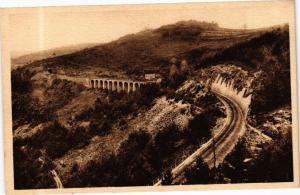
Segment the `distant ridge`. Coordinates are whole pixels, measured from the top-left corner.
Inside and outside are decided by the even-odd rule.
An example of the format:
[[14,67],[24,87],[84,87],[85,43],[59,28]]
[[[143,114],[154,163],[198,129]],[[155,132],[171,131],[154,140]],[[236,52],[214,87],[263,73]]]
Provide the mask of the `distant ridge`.
[[82,50],[83,49],[95,46],[101,44],[99,43],[81,43],[83,44],[65,46],[39,51],[32,52],[28,51],[19,51],[11,52],[12,62],[12,66],[14,67],[21,66],[26,64],[30,64],[32,62],[44,59],[63,55],[71,53]]

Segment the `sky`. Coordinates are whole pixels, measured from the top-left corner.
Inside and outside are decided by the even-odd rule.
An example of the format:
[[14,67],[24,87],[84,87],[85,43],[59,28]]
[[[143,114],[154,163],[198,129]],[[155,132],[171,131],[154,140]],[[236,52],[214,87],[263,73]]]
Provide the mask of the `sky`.
[[275,3],[260,2],[252,3],[247,2],[220,4],[212,3],[200,4],[177,4],[153,5],[101,6],[68,7],[46,8],[34,8],[9,10],[10,38],[10,47],[12,52],[27,53],[59,47],[84,43],[102,43],[109,42],[127,34],[134,33],[147,29],[157,28],[161,26],[183,20],[213,21],[218,23],[220,27],[231,28],[242,28],[246,24],[248,29],[255,28],[266,27],[291,22],[291,15],[292,1],[283,1]]

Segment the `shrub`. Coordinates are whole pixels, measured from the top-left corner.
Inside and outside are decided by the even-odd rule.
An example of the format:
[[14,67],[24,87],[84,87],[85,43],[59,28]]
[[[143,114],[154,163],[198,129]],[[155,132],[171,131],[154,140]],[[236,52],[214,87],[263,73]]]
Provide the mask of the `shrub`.
[[250,182],[284,182],[293,181],[293,160],[292,139],[290,131],[287,133],[282,135],[272,143],[266,146],[262,149],[261,153],[249,168],[248,173],[248,177]]
[[123,170],[118,177],[118,185],[146,185],[151,183],[154,177],[155,171],[150,163],[150,157],[147,151],[148,144],[150,141],[150,136],[146,131],[139,130],[139,131],[131,133],[128,138],[128,139],[123,142],[122,143],[118,151],[118,157],[117,155],[119,165]]
[[11,74],[11,78],[12,92],[15,93],[22,93],[20,94],[29,93],[32,89],[32,84],[30,80],[31,76],[30,72],[29,71],[25,71],[22,69],[18,68],[18,69],[12,71]]
[[65,139],[65,141],[68,145],[70,147],[79,147],[79,148],[84,146],[88,144],[89,143],[89,139],[93,136],[88,132],[88,130],[82,127],[79,127],[73,130],[69,131]]
[[231,163],[231,167],[235,167],[233,169],[228,167],[226,169],[225,165],[223,171],[230,179],[231,177],[231,182],[236,183],[241,183],[247,181],[247,176],[245,171],[247,167],[246,168],[246,164],[243,162],[245,158],[246,160],[247,155],[246,142],[245,138],[240,138],[231,154],[232,155],[227,156],[225,160]]
[[162,182],[162,185],[171,185],[173,180],[172,178],[172,174],[170,170],[171,169],[167,169],[167,170],[163,172],[162,177],[161,181],[162,180],[161,184]]
[[79,167],[78,163],[75,162],[72,167],[71,171],[73,174],[77,172],[79,169]]
[[214,127],[215,123],[208,117],[206,112],[197,115],[193,118],[189,124],[189,127],[191,139],[194,143],[197,143],[198,140],[204,140],[204,141],[208,140],[211,136],[211,129]]
[[105,119],[101,120],[93,119],[90,124],[90,132],[91,132],[97,135],[104,135],[108,134],[111,130],[111,125],[110,125],[111,123],[109,119]]
[[154,145],[155,149],[157,152],[157,158],[159,159],[163,159],[168,155],[169,155],[175,151],[175,142],[179,140],[180,138],[180,133],[176,124],[172,123],[170,126],[166,127],[158,132],[155,137],[154,140]]
[[293,181],[293,157],[292,152],[291,131],[285,134],[281,134],[279,138],[274,140],[273,142],[264,144],[261,151],[259,155],[250,162],[246,164],[244,160],[247,156],[248,152],[247,152],[245,139],[240,139],[238,143],[235,147],[232,153],[225,159],[228,163],[224,163],[221,167],[221,172],[225,174],[226,177],[230,178],[231,182],[235,183],[252,182],[258,183],[265,182],[288,182]]
[[[54,188],[55,185],[50,174],[50,170],[53,169],[53,164],[46,157],[45,159],[43,155],[40,151],[30,147],[15,145],[14,143],[14,149],[13,153],[14,159],[14,185],[15,189],[33,189],[50,188]],[[38,159],[43,159],[43,163]]]
[[[72,176],[65,185],[65,187],[85,187],[106,186],[115,186],[117,176],[120,170],[118,165],[115,163],[117,162],[115,156],[112,154],[108,154],[108,157],[105,159],[101,158],[97,158],[94,160],[89,161],[84,169],[80,169],[72,174]],[[77,165],[75,163],[74,166],[76,170]]]
[[[90,161],[86,168],[77,174],[73,175],[75,183],[71,182],[67,183],[68,187],[89,186],[117,186],[140,185],[146,185],[151,183],[154,177],[153,175],[155,172],[150,163],[149,165],[148,155],[145,149],[150,140],[150,135],[146,132],[141,130],[131,133],[127,139],[122,142],[120,146],[116,155],[111,154],[106,160],[101,157],[93,161]],[[79,182],[77,178],[80,178]]]
[[186,179],[186,184],[208,184],[213,182],[214,180],[214,178],[208,166],[203,160],[204,159],[200,158],[196,161],[195,166],[188,168],[184,174]]
[[129,134],[128,138],[124,141],[122,143],[119,149],[119,153],[124,155],[126,156],[130,155],[131,152],[136,151],[140,151],[144,149],[149,141],[150,141],[150,136],[146,131],[140,130],[138,131],[136,131],[130,134]]
[[52,118],[52,112],[49,112],[49,110],[43,110],[36,99],[32,98],[31,94],[32,90],[31,73],[19,68],[20,69],[13,70],[11,74],[12,92],[12,109],[13,125],[13,129],[16,129],[20,125],[26,123],[30,123],[33,125],[43,122]]

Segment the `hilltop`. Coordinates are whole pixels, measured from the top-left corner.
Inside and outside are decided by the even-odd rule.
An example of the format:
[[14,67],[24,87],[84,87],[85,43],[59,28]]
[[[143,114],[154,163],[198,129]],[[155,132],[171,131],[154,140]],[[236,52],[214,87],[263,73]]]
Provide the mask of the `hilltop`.
[[[16,68],[20,66],[31,64],[32,62],[44,59],[63,55],[72,53],[80,50],[98,45],[100,45],[96,43],[86,43],[82,44],[68,46],[60,47],[36,52],[17,52],[11,52],[11,56],[12,58],[11,62],[12,66],[12,69]],[[23,54],[26,53],[28,54]]]
[[215,51],[219,49],[227,48],[237,43],[245,41],[258,36],[264,31],[260,30],[235,30],[220,28],[217,24],[204,22],[190,21],[185,21],[163,26],[157,29],[147,30],[134,34],[127,35],[109,43],[99,45],[68,54],[39,61],[44,64],[57,68],[66,70],[71,69],[86,69],[102,67],[117,70],[123,69],[129,74],[141,74],[144,68],[157,68],[163,71],[168,70],[168,63],[171,57],[175,56],[189,59],[192,63],[197,62],[193,55],[204,53],[209,50]]
[[[169,61],[173,56],[180,60],[186,60],[197,77],[197,72],[203,68],[221,64],[233,64],[249,72],[250,76],[254,80],[251,87],[257,96],[256,101],[257,105],[252,105],[254,110],[271,109],[282,103],[291,102],[286,97],[290,97],[289,87],[290,89],[289,54],[289,30],[288,25],[281,25],[268,28],[250,30],[248,29],[226,29],[220,27],[215,23],[192,21],[183,21],[172,24],[166,25],[156,29],[147,30],[134,34],[129,34],[109,43],[97,45],[64,55],[56,56],[32,62],[29,66],[41,66],[47,69],[51,69],[52,73],[60,73],[73,76],[88,77],[100,76],[105,77],[116,77],[139,78],[143,77],[144,70],[152,69],[166,77],[169,70]],[[276,99],[275,103],[268,100]]]

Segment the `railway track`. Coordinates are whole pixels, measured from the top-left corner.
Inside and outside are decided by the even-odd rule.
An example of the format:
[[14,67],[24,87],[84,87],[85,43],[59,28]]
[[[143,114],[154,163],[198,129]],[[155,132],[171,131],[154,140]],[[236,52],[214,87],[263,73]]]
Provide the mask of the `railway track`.
[[[219,131],[208,141],[187,158],[183,161],[171,171],[172,177],[173,182],[179,183],[182,178],[182,175],[186,169],[192,165],[198,158],[202,158],[206,162],[210,168],[217,166],[222,163],[227,154],[229,154],[234,147],[238,140],[240,136],[244,133],[245,129],[245,122],[243,112],[239,105],[234,100],[224,96],[216,92],[215,93],[220,100],[226,108],[226,113],[227,117],[225,122]],[[162,181],[160,179],[154,186],[162,185]]]

